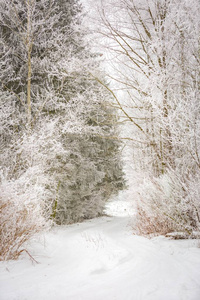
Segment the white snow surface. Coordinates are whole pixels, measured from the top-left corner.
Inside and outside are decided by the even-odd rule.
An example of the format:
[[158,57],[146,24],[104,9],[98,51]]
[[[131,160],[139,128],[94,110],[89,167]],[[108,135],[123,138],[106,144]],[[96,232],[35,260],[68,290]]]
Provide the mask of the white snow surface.
[[130,205],[124,201],[116,201],[109,204],[106,212],[114,216],[104,217],[69,226],[55,227],[50,232],[39,235],[27,245],[27,250],[39,263],[33,263],[25,251],[18,261],[0,262],[0,300],[6,300],[135,300],[200,300],[200,248],[198,248],[198,241],[190,240],[183,240],[175,241],[162,237],[150,239],[134,235],[130,223],[130,215],[126,216],[126,211],[130,213]]

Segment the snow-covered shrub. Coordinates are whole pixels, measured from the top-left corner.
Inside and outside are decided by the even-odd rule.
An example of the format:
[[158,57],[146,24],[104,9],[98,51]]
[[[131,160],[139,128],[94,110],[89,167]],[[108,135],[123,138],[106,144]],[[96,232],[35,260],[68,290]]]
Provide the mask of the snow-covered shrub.
[[38,184],[38,186],[31,184],[30,179],[31,174],[29,172],[17,180],[7,181],[3,180],[0,187],[0,260],[16,259],[24,249],[24,243],[32,237],[36,233],[43,229],[47,228],[48,224],[43,212],[41,204],[37,199],[41,199],[44,192]]
[[32,237],[36,233],[43,229],[48,228],[51,222],[50,217],[52,213],[52,204],[56,195],[56,182],[54,177],[49,174],[49,170],[55,162],[56,155],[59,155],[62,150],[61,145],[55,139],[56,134],[59,134],[55,131],[56,123],[55,119],[49,122],[45,119],[31,132],[24,129],[23,133],[19,132],[11,137],[11,141],[3,150],[0,154],[1,171],[0,190],[0,259],[14,259],[18,257],[24,243]]
[[200,174],[187,178],[184,182],[180,180],[178,176],[175,172],[170,171],[158,178],[146,178],[139,188],[137,206],[137,218],[134,226],[135,226],[137,233],[144,235],[153,234],[160,234],[164,235],[169,233],[176,232],[182,233],[182,237],[189,237],[195,232],[200,230],[200,189],[199,185],[200,179]]

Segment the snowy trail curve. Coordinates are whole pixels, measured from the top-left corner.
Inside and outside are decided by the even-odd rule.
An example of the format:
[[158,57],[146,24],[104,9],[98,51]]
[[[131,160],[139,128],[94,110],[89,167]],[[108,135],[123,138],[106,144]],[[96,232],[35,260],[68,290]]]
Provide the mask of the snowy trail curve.
[[104,217],[83,223],[54,229],[44,236],[40,236],[40,242],[36,241],[29,244],[29,250],[40,263],[33,265],[30,260],[25,254],[19,261],[11,261],[7,263],[0,263],[0,300],[103,300],[200,300],[200,249],[195,246],[194,241],[171,241],[161,237],[151,240],[133,235],[128,223],[128,217]]

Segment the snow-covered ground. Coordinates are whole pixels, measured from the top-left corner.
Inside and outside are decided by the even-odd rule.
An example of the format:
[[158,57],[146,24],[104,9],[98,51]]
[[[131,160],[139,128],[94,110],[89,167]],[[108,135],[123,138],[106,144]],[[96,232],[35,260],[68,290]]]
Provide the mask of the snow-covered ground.
[[190,240],[186,241],[182,240],[174,241],[161,237],[150,239],[133,235],[126,212],[130,212],[130,208],[124,201],[116,201],[108,206],[107,213],[111,213],[115,216],[94,219],[80,224],[55,228],[50,232],[39,236],[31,242],[27,249],[39,263],[33,263],[25,252],[18,261],[0,262],[0,300],[6,300],[134,300],[200,300],[200,248],[197,247],[198,241]]

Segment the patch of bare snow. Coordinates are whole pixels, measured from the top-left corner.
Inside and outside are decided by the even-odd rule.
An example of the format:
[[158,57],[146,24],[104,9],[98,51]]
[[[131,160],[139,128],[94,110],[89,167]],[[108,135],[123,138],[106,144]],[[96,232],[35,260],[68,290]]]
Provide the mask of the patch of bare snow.
[[195,240],[187,240],[175,241],[162,237],[155,238],[150,240],[143,237],[133,235],[129,222],[129,217],[124,215],[129,208],[128,204],[119,199],[117,203],[111,202],[107,209],[115,216],[100,218],[68,226],[56,227],[46,234],[41,234],[27,246],[28,250],[40,264],[33,263],[25,252],[18,261],[0,262],[0,300],[7,300],[200,300],[200,251]]
[[133,201],[130,201],[129,198],[131,198],[129,194],[129,190],[125,190],[127,191],[122,191],[118,194],[117,198],[116,196],[110,199],[106,205],[105,209],[105,213],[109,216],[113,216],[122,217],[130,216],[131,217],[135,215],[135,207]]

